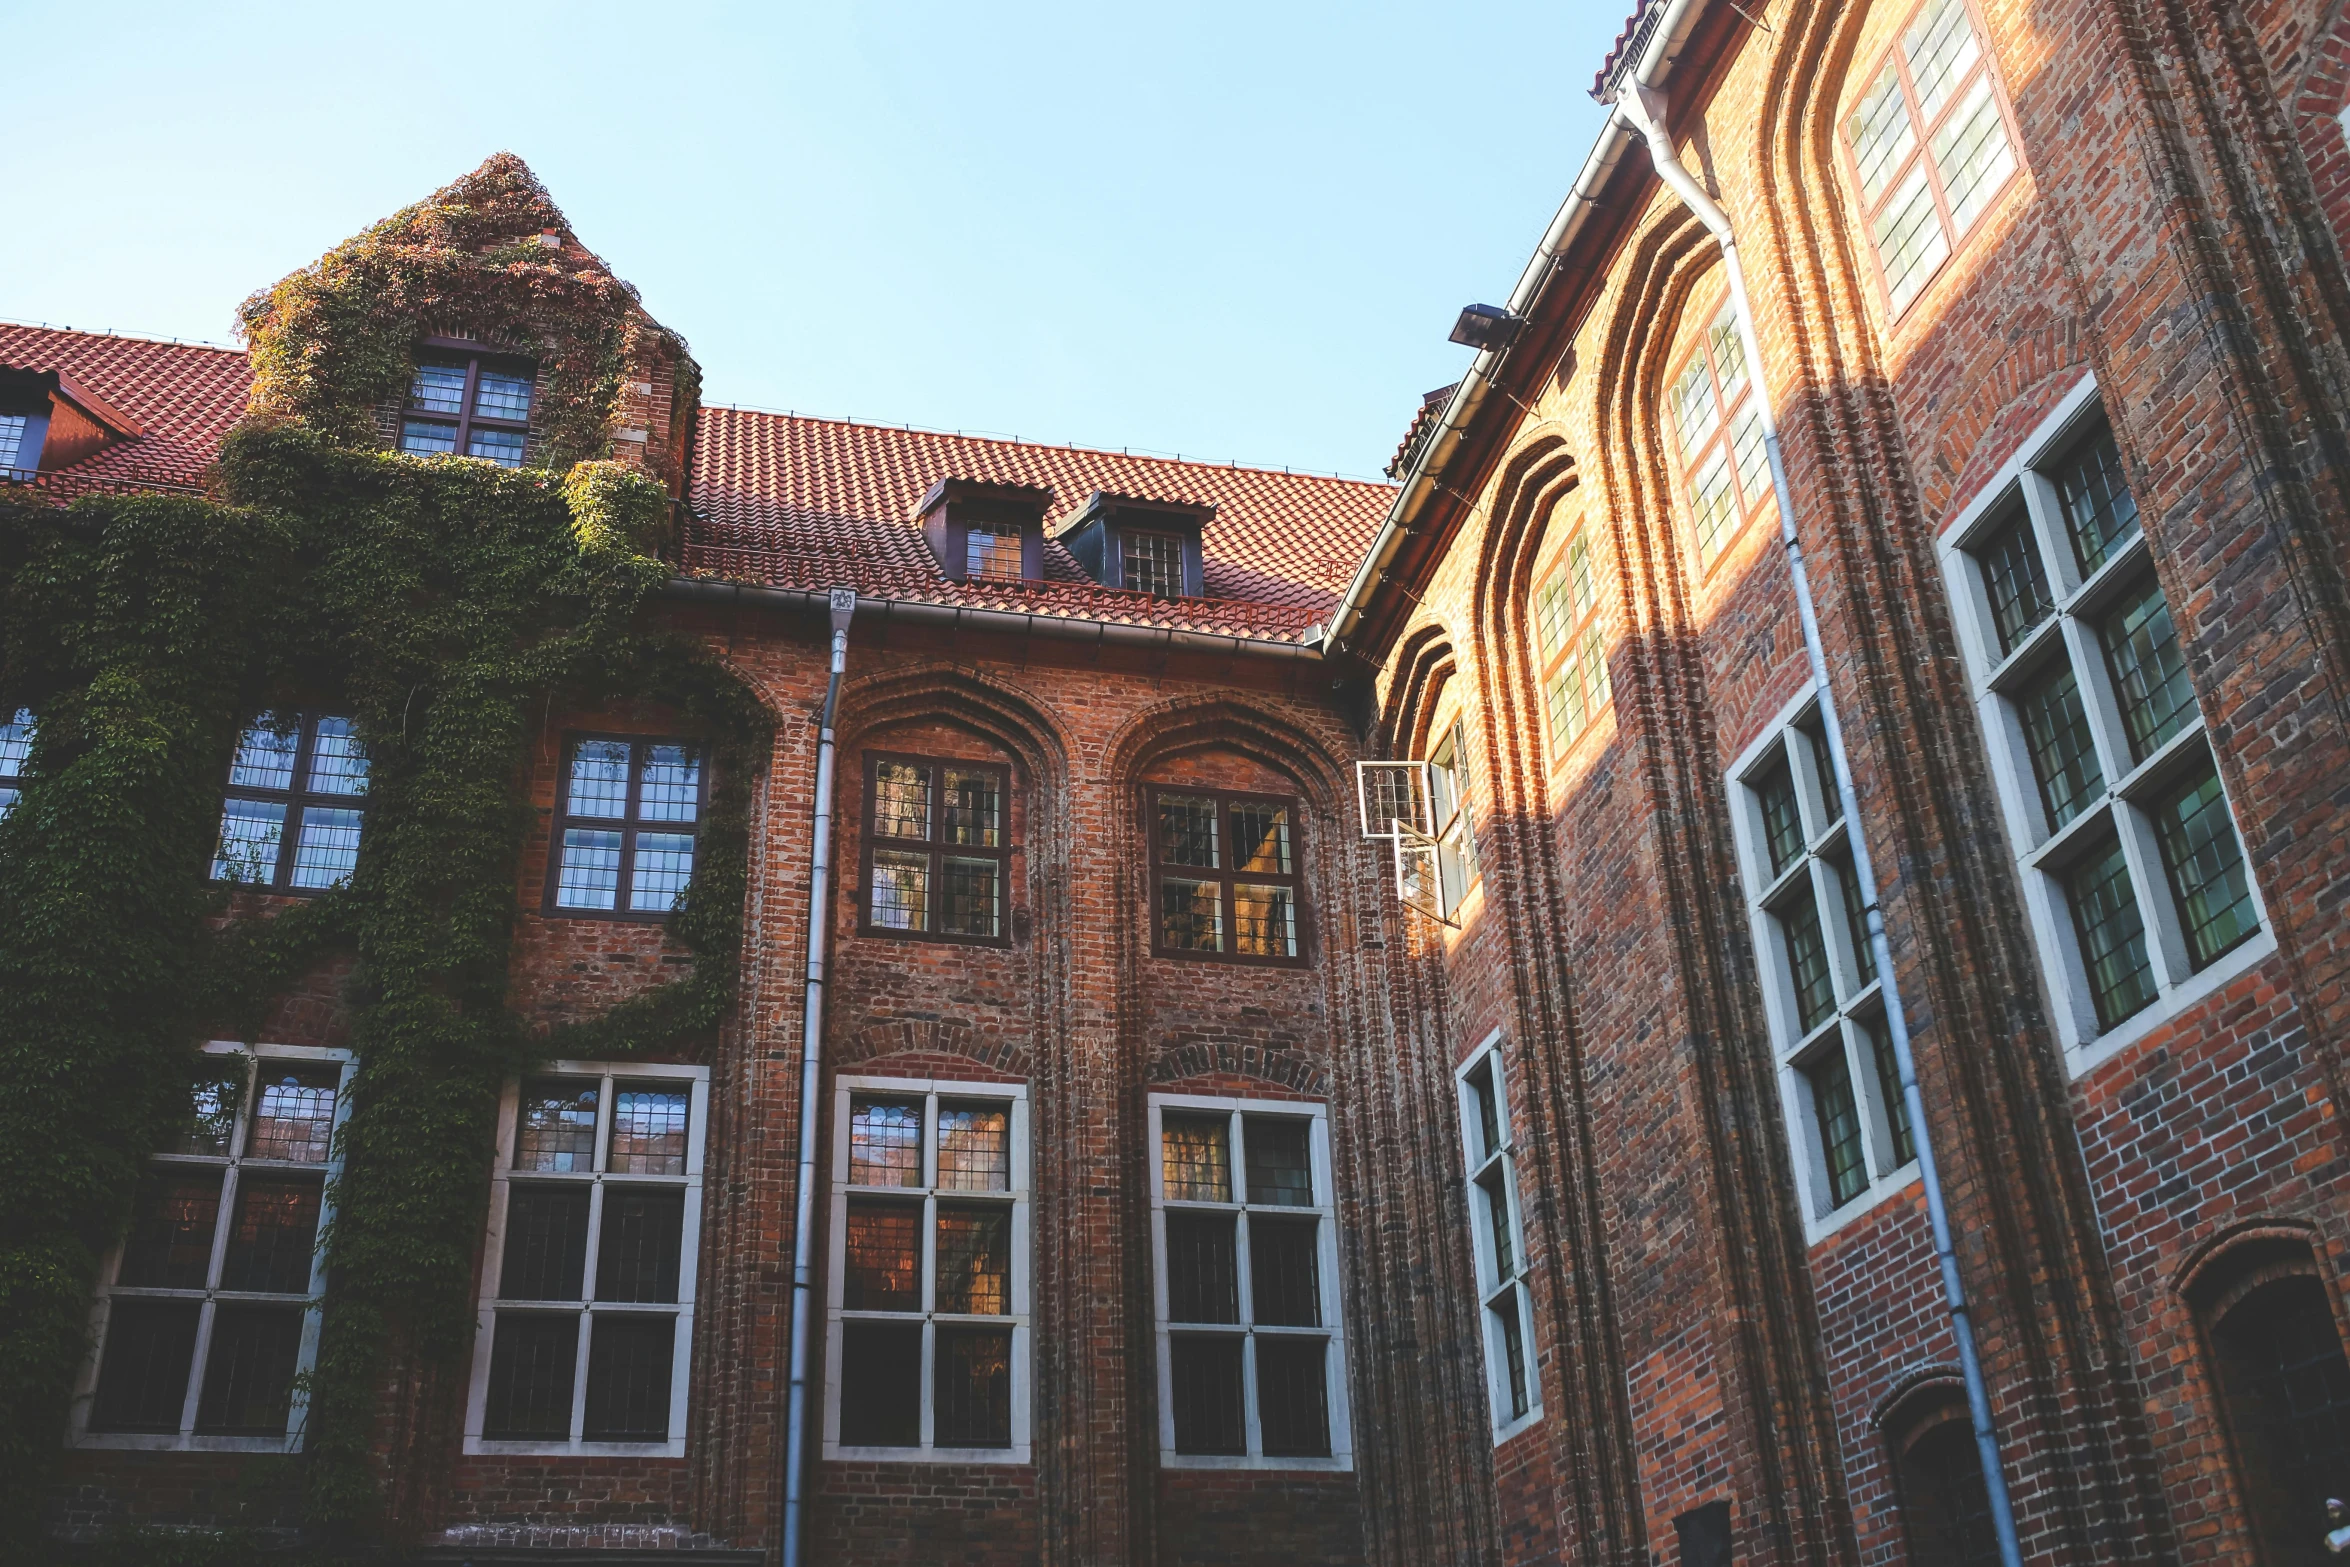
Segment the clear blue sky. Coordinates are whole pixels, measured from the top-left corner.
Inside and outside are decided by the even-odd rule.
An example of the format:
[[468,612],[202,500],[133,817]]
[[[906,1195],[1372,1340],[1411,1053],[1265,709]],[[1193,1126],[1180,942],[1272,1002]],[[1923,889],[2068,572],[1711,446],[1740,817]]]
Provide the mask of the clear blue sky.
[[1630,3],[1055,5],[244,6],[140,3],[103,8],[0,0],[9,40],[10,232],[0,243],[0,317],[226,342],[238,300],[505,147],[529,161],[582,235],[695,347],[712,401],[1371,475],[1391,452],[1420,393],[1457,378],[1469,355],[1444,339],[1459,305],[1505,298],[1595,135],[1600,114],[1583,89]]

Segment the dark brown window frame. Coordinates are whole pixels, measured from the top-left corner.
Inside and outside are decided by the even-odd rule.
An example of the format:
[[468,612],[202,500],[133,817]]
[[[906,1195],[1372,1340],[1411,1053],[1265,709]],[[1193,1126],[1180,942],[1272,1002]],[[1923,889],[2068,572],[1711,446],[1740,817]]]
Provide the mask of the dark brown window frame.
[[[1170,781],[1147,782],[1141,789],[1143,840],[1149,860],[1147,920],[1153,957],[1303,969],[1313,962],[1312,927],[1304,897],[1304,842],[1302,801],[1294,796],[1253,791],[1237,791]],[[1169,872],[1184,881],[1218,881],[1224,948],[1218,951],[1165,947],[1161,942],[1161,885]],[[1293,957],[1232,951],[1236,931],[1235,884],[1285,886],[1292,892],[1297,921],[1297,952]],[[1215,867],[1169,866],[1163,861],[1159,839],[1158,798],[1164,794],[1214,798],[1217,804],[1220,864]],[[1287,809],[1291,833],[1291,873],[1240,871],[1232,864],[1234,845],[1229,832],[1230,809],[1236,803],[1270,803]]]
[[240,728],[221,776],[223,807],[231,799],[286,806],[271,878],[267,883],[207,876],[213,885],[238,888],[274,896],[314,897],[332,888],[295,886],[291,880],[299,854],[302,821],[311,807],[356,811],[361,817],[361,836],[364,841],[370,794],[319,792],[309,788],[318,722],[327,718],[348,718],[346,714],[302,707],[293,714],[296,743],[291,776],[296,786],[281,790],[232,783],[238,749],[249,729],[270,727],[259,723]]
[[[987,759],[871,750],[864,753],[864,789],[859,876],[857,886],[858,934],[886,939],[1003,948],[1013,945],[1012,858],[1015,853],[1013,778],[1007,763]],[[930,916],[934,921],[943,896],[946,857],[996,860],[1002,910],[998,936],[977,936],[927,929],[917,931],[879,925],[872,920],[873,867],[876,848],[928,856],[930,868]],[[949,767],[992,774],[997,778],[1003,818],[1000,844],[994,847],[947,843],[940,835],[943,829],[943,772]],[[876,829],[878,769],[884,761],[932,768],[929,787],[931,835],[924,840],[880,835]]]
[[[647,923],[667,920],[675,910],[637,910],[625,907],[632,881],[638,831],[690,835],[695,841],[695,873],[701,869],[700,836],[709,805],[712,769],[708,745],[682,736],[575,731],[562,735],[541,912],[548,918],[622,921]],[[596,909],[565,906],[558,903],[563,866],[564,834],[569,827],[622,832],[622,844],[613,909]],[[695,753],[700,763],[695,819],[690,822],[643,822],[639,816],[643,767],[642,752],[655,745],[681,745]],[[611,741],[630,745],[629,781],[622,817],[572,816],[569,809],[573,765],[579,745],[591,741]]]
[[476,427],[523,435],[523,463],[529,461],[530,427],[528,419],[520,421],[483,416],[476,413],[476,400],[483,368],[516,371],[532,383],[532,410],[537,408],[537,366],[525,356],[499,351],[484,345],[434,338],[427,339],[418,355],[416,369],[427,363],[453,364],[462,359],[465,367],[465,387],[459,412],[453,417],[442,411],[420,407],[414,397],[414,371],[400,404],[400,427],[394,440],[395,449],[405,452],[406,426],[411,420],[445,426],[454,432],[455,448],[450,456],[469,457],[470,437]]

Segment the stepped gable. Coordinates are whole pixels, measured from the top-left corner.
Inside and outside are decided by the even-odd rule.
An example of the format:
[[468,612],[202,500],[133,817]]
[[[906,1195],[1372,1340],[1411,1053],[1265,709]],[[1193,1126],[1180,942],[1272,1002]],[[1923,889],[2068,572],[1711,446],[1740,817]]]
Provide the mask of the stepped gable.
[[[1293,641],[1327,618],[1390,505],[1392,488],[1364,481],[728,408],[701,409],[683,565],[690,573],[803,590],[846,585],[877,596]],[[1052,537],[1096,492],[1216,508],[1203,536],[1205,598],[1169,600],[1102,587]],[[944,576],[912,512],[930,486],[942,478],[1048,488],[1046,578],[1039,582],[953,582]]]

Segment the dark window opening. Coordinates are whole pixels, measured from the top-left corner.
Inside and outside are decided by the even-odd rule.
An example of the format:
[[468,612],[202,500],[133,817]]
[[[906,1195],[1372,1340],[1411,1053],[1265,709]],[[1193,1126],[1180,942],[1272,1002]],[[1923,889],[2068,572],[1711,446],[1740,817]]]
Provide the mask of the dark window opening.
[[840,1441],[847,1446],[882,1447],[914,1447],[920,1444],[921,1325],[852,1321],[843,1324]]
[[570,1433],[580,1318],[574,1315],[501,1314],[496,1319],[483,1437],[504,1440],[564,1440]]
[[500,1294],[503,1299],[575,1301],[584,1299],[584,1273],[590,1192],[586,1186],[515,1186],[509,1192],[504,1260],[500,1276]]
[[2309,1272],[2298,1272],[2257,1282],[2226,1307],[2208,1335],[2250,1524],[2271,1564],[2324,1563],[2325,1499],[2350,1491],[2350,1370],[2324,1282]]
[[680,1264],[685,1192],[675,1188],[643,1190],[613,1184],[606,1187],[599,1252],[596,1300],[615,1302],[675,1303],[679,1300]]
[[934,1445],[943,1448],[1009,1447],[1011,1443],[1011,1334],[1001,1331],[939,1327],[936,1337],[936,1379],[934,1412]]
[[1326,1339],[1260,1335],[1255,1340],[1262,1449],[1267,1456],[1328,1457],[1330,1452],[1327,1398],[1327,1343]]
[[1170,1342],[1170,1362],[1176,1451],[1183,1454],[1244,1455],[1247,1450],[1243,1403],[1242,1370],[1243,1340],[1238,1336],[1178,1336]]
[[195,1428],[199,1433],[278,1436],[286,1431],[304,1313],[300,1308],[221,1306],[217,1308]]
[[1899,1504],[1913,1567],[1993,1567],[1999,1560],[1984,1477],[1966,1403],[1956,1387],[1942,1387],[1909,1396],[1911,1411],[1893,1437]]
[[675,1316],[623,1316],[597,1313],[592,1319],[583,1431],[584,1440],[658,1442],[668,1438],[676,1326]]
[[118,1299],[112,1305],[91,1428],[108,1431],[170,1433],[180,1430],[201,1305],[195,1302]]

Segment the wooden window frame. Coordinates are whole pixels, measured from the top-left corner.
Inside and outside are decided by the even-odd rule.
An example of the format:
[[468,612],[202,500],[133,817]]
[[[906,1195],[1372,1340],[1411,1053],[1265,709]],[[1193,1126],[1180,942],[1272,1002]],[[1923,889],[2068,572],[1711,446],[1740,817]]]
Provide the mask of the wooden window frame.
[[[1006,948],[1013,944],[1012,858],[1015,854],[1013,777],[1010,767],[1002,761],[883,751],[864,752],[864,792],[858,889],[858,935],[889,939]],[[990,859],[996,861],[1001,912],[999,934],[989,937],[932,930],[906,930],[873,922],[873,869],[876,850],[928,855],[930,871],[930,918],[934,924],[943,899],[945,858]],[[947,843],[943,838],[943,771],[950,768],[991,773],[997,780],[1003,819],[1000,844],[994,847]],[[929,814],[932,831],[926,840],[883,836],[877,832],[878,768],[885,761],[931,768]]]
[[[206,1285],[202,1290],[132,1287],[115,1284],[130,1236],[120,1237],[104,1256],[90,1322],[89,1347],[75,1391],[69,1439],[74,1447],[123,1450],[293,1453],[302,1449],[306,1420],[308,1375],[315,1365],[326,1280],[323,1240],[334,1215],[334,1184],[341,1174],[340,1131],[348,1115],[354,1058],[348,1049],[214,1040],[203,1045],[204,1054],[216,1061],[237,1060],[243,1077],[227,1155],[155,1152],[143,1168],[220,1170],[223,1177]],[[304,1311],[286,1431],[281,1437],[201,1433],[193,1429],[213,1341],[216,1300],[287,1305],[295,1296],[229,1292],[212,1282],[221,1277],[228,1235],[235,1221],[238,1181],[245,1172],[315,1174],[322,1187],[309,1289],[300,1298]],[[111,1431],[91,1428],[112,1304],[118,1299],[202,1299],[179,1432]],[[322,1163],[260,1159],[248,1152],[259,1098],[258,1076],[265,1065],[307,1067],[337,1074],[329,1157]]]
[[[364,844],[370,792],[334,793],[309,789],[318,723],[331,717],[349,720],[347,715],[302,708],[293,715],[296,744],[289,787],[282,790],[231,783],[236,765],[236,748],[232,750],[221,788],[224,823],[227,803],[234,800],[284,805],[286,813],[269,882],[207,876],[213,884],[277,896],[313,897],[335,888],[294,886],[292,877],[299,854],[302,822],[311,808],[354,811],[361,817],[361,840]],[[272,727],[260,721],[239,729],[234,746],[241,749],[246,733]],[[216,834],[213,863],[219,863],[220,836]]]
[[[949,1462],[996,1466],[1032,1463],[1033,1343],[1031,1133],[1027,1084],[985,1080],[941,1080],[841,1075],[833,1087],[824,1374],[821,1436],[825,1461],[894,1464]],[[847,1444],[840,1439],[846,1324],[855,1320],[920,1325],[924,1349],[918,1382],[923,1440],[912,1446],[882,1447]],[[1002,1447],[947,1447],[936,1442],[936,1332],[941,1325],[1010,1332],[1010,1440]],[[924,1236],[917,1265],[924,1308],[909,1313],[845,1308],[847,1209],[852,1195],[920,1205]],[[937,1309],[937,1208],[940,1204],[998,1207],[1010,1214],[1008,1312],[994,1316],[946,1313]],[[921,1101],[920,1186],[854,1186],[850,1184],[854,1099],[894,1097]],[[939,1117],[942,1103],[1001,1103],[1008,1113],[1008,1184],[1001,1190],[949,1188],[938,1184]]]
[[[1149,1172],[1152,1324],[1155,1329],[1159,1459],[1161,1469],[1246,1470],[1349,1472],[1354,1468],[1347,1375],[1346,1332],[1328,1105],[1321,1102],[1152,1093],[1146,1100]],[[1179,1335],[1243,1340],[1242,1405],[1246,1453],[1187,1453],[1177,1451],[1173,1389],[1173,1339]],[[1255,1363],[1258,1344],[1269,1338],[1318,1339],[1324,1341],[1328,1455],[1265,1455]],[[1167,1218],[1169,1211],[1235,1215],[1236,1319],[1228,1324],[1175,1323],[1170,1308]],[[1255,1216],[1274,1221],[1314,1218],[1322,1326],[1294,1327],[1256,1323],[1252,1279],[1255,1254],[1247,1227]],[[1231,1201],[1170,1199],[1165,1182],[1164,1112],[1226,1116]],[[1269,1204],[1254,1200],[1246,1185],[1245,1122],[1250,1119],[1305,1120],[1314,1202],[1309,1206]]]
[[[1905,35],[1933,0],[1919,0],[1903,15],[1883,48],[1847,80],[1858,84],[1857,94],[1836,127],[1839,156],[1854,194],[1863,243],[1878,296],[1890,324],[1904,320],[1956,258],[1965,242],[1979,229],[1982,216],[2025,168],[2022,139],[2008,92],[1997,69],[1991,35],[1974,0],[1959,0],[1978,45],[1979,57],[1967,73],[1953,84],[1930,122],[1917,112],[1920,100],[1904,44]],[[1998,190],[1987,198],[1965,230],[1956,227],[1945,181],[1931,154],[1931,140],[1962,104],[1978,75],[1989,76],[1992,100],[2002,120],[2014,166]],[[1908,299],[1896,307],[1876,235],[1876,222],[1921,159],[1946,249],[1944,257],[1920,281]],[[1904,117],[1913,137],[1913,147],[1887,176],[1881,190],[1871,199],[1861,175],[1852,129],[1860,108],[1890,62],[1896,70]]]
[[[1734,313],[1726,292],[1715,304],[1689,353],[1682,356],[1665,385],[1665,423],[1671,427],[1673,444],[1680,457],[1676,472],[1703,576],[1710,573],[1750,525],[1776,499],[1766,476],[1757,493],[1749,494],[1749,480],[1739,460],[1735,436],[1738,418],[1758,407],[1754,385],[1761,368],[1749,363],[1735,393],[1726,395],[1718,338],[1726,322],[1743,360],[1745,344],[1737,339]],[[1715,414],[1714,426],[1693,452],[1682,448],[1676,392],[1693,367],[1702,364]],[[1722,456],[1731,488],[1733,512],[1725,529],[1708,545],[1699,530],[1698,477],[1718,453]]]
[[[1570,734],[1555,719],[1550,698],[1553,687],[1580,650],[1591,653],[1588,643],[1600,632],[1601,599],[1598,572],[1589,530],[1578,526],[1537,585],[1531,618],[1541,667],[1543,722],[1550,732],[1549,754],[1554,767],[1595,724],[1600,713],[1612,706],[1612,685],[1607,666],[1608,649],[1601,638],[1592,668],[1593,688],[1580,725]],[[1568,607],[1565,635],[1552,647],[1541,609],[1543,597],[1554,592],[1562,594]],[[1591,586],[1587,602],[1577,590],[1575,561],[1580,550]]]
[[[680,737],[577,731],[563,735],[552,815],[548,860],[541,912],[549,918],[651,922],[667,921],[675,909],[637,910],[626,906],[631,895],[638,831],[693,837],[695,845],[695,875],[701,870],[701,831],[708,811],[712,771],[710,749],[706,743]],[[560,905],[565,832],[572,828],[621,832],[622,842],[614,907],[608,910]],[[639,817],[644,753],[656,745],[680,745],[694,753],[700,764],[695,818],[689,822],[645,822]],[[579,745],[592,741],[618,742],[630,746],[629,775],[623,813],[620,817],[573,816],[570,812],[572,770]]]
[[[482,345],[428,338],[418,355],[406,390],[401,397],[394,446],[406,455],[472,457],[469,447],[475,428],[520,434],[525,442],[517,467],[526,465],[530,456],[530,422],[482,415],[477,412],[479,384],[484,369],[517,373],[532,384],[531,411],[537,412],[537,366],[525,356],[498,351]],[[415,373],[429,363],[451,366],[463,363],[466,383],[457,415],[420,406],[415,396]],[[408,423],[430,423],[452,430],[456,447],[448,454],[410,453],[405,444]],[[494,458],[474,457],[479,460],[496,462]]]
[[[1149,859],[1147,920],[1153,957],[1303,969],[1313,961],[1309,913],[1303,893],[1305,852],[1301,800],[1294,796],[1251,791],[1235,791],[1175,782],[1149,782],[1141,788],[1143,839]],[[1231,949],[1236,933],[1235,883],[1290,888],[1297,921],[1297,952],[1290,956],[1241,953]],[[1165,947],[1161,942],[1161,886],[1168,873],[1180,880],[1218,883],[1224,947],[1217,951]],[[1158,799],[1163,794],[1214,798],[1217,812],[1219,865],[1212,867],[1168,866],[1160,852]],[[1242,803],[1272,803],[1287,809],[1291,828],[1291,873],[1242,872],[1232,865],[1233,843],[1228,832],[1231,806]]]
[[[585,1171],[517,1170],[520,1095],[524,1079],[508,1079],[501,1096],[462,1442],[465,1455],[683,1458],[690,1415],[692,1364],[709,1125],[710,1067],[677,1063],[556,1060],[540,1064],[529,1079],[595,1079],[599,1086],[594,1150]],[[582,1326],[576,1343],[570,1434],[567,1438],[485,1438],[496,1323],[501,1307],[514,1315],[576,1316]],[[583,1434],[594,1324],[599,1311],[610,1317],[672,1316],[675,1320],[668,1433],[665,1440],[590,1440]],[[580,1302],[502,1301],[500,1290],[513,1185],[576,1185],[590,1191]],[[595,1298],[606,1193],[627,1187],[683,1192],[677,1302],[598,1302]],[[688,1106],[684,1171],[679,1174],[634,1174],[609,1169],[618,1095],[637,1083],[686,1088]]]

